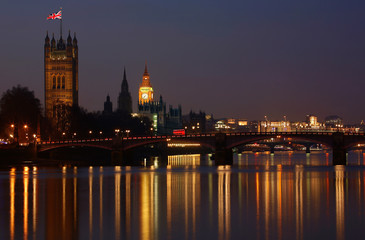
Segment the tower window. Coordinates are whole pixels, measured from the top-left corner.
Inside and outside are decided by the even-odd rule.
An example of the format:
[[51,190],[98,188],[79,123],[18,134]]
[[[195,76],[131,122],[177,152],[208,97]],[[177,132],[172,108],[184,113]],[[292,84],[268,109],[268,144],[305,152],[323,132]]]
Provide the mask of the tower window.
[[57,89],[60,89],[60,85],[61,83],[60,82],[61,80],[59,76],[57,78]]
[[53,80],[53,84],[52,88],[55,89],[56,87],[56,77],[54,75]]
[[65,89],[65,77],[63,75],[62,80],[62,89]]

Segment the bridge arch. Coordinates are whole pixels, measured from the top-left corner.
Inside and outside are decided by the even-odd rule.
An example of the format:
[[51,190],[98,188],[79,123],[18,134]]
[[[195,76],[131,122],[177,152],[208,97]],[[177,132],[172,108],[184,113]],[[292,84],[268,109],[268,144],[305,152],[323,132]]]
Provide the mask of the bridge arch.
[[359,144],[365,144],[365,139],[363,140],[355,141],[347,144],[345,145],[345,149],[350,149],[357,146]]
[[64,144],[54,145],[42,146],[38,151],[39,153],[53,150],[58,149],[66,148],[79,147],[87,147],[91,148],[107,150],[111,151],[113,150],[112,147],[108,146],[101,145],[89,143],[72,143],[68,144]]

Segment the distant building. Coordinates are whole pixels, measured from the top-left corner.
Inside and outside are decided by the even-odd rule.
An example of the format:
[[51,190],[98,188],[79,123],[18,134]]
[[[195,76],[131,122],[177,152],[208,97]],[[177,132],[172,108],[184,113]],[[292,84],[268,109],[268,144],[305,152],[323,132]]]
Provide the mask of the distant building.
[[205,133],[206,131],[206,116],[205,112],[202,112],[196,113],[192,111],[190,111],[190,113],[188,115],[184,116],[183,122],[183,126],[187,134],[188,133]]
[[325,124],[327,128],[342,128],[343,126],[343,119],[340,117],[336,115],[330,115],[332,116],[327,116],[325,119]]
[[312,115],[307,115],[306,118],[306,123],[311,127],[315,127],[319,126],[318,122],[318,118],[316,116]]
[[132,113],[132,101],[131,94],[130,94],[127,80],[126,75],[126,71],[124,67],[123,79],[121,87],[121,92],[119,93],[118,102],[118,111],[121,111],[129,113],[129,114]]
[[215,125],[215,129],[216,131],[235,132],[246,132],[250,131],[249,124],[248,120],[244,119],[226,118],[228,119],[222,119],[217,121]]
[[260,128],[260,126],[259,128],[260,124],[259,121],[255,120],[254,121],[250,121],[248,125],[249,131],[250,132],[259,132]]
[[112,115],[113,110],[111,109],[113,109],[112,106],[112,102],[110,100],[110,96],[108,95],[105,102],[104,101],[104,106],[103,115],[107,115],[108,116]]
[[261,132],[289,132],[293,129],[291,129],[291,125],[289,121],[259,121],[258,127],[258,131]]
[[206,132],[214,132],[215,130],[215,120],[213,116],[213,114],[207,114],[205,115],[206,123]]
[[151,120],[152,124],[153,130],[156,134],[161,132],[161,126],[164,126],[165,124],[166,107],[166,105],[163,101],[161,95],[160,97],[160,101],[152,102],[146,102],[143,104],[139,103],[138,106],[138,114],[141,116],[147,117]]
[[163,128],[164,132],[167,134],[172,134],[174,129],[175,130],[178,129],[182,129],[182,110],[181,105],[178,105],[178,108],[173,108],[170,104],[169,108],[169,112],[166,114],[165,115],[165,125]]
[[362,120],[359,126],[359,130],[362,132],[365,132],[365,122]]
[[230,127],[229,127],[224,119],[220,120],[217,120],[215,124],[215,130],[221,132],[228,132],[230,131]]
[[311,114],[310,114],[306,116],[306,118],[305,122],[296,123],[295,126],[295,131],[316,131],[314,132],[320,131],[324,131],[325,129],[325,124],[318,121],[318,117]]
[[76,35],[71,39],[70,32],[65,42],[61,35],[56,44],[54,34],[51,41],[47,33],[44,46],[44,71],[45,103],[45,116],[51,120],[53,127],[59,131],[59,132],[67,130],[69,121],[69,107],[74,106],[78,106],[78,47]]

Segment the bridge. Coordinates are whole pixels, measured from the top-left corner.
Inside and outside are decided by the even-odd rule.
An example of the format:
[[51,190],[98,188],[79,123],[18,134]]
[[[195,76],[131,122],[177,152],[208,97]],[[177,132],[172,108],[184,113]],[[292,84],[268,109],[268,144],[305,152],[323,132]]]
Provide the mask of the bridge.
[[[121,137],[98,139],[71,140],[61,141],[55,141],[41,142],[37,144],[37,152],[41,152],[59,148],[74,146],[81,146],[101,148],[112,151],[117,158],[122,158],[124,152],[139,147],[155,144],[159,144],[162,154],[169,141],[183,143],[198,143],[202,146],[210,148],[215,154],[215,159],[216,165],[228,164],[232,164],[232,148],[254,142],[275,138],[289,138],[295,140],[317,143],[322,144],[332,149],[334,165],[346,165],[346,152],[354,146],[365,143],[365,133],[322,132],[241,132],[239,133],[218,133],[196,134],[191,134],[180,136],[176,135],[156,136],[125,137]],[[271,142],[271,147],[274,146]]]

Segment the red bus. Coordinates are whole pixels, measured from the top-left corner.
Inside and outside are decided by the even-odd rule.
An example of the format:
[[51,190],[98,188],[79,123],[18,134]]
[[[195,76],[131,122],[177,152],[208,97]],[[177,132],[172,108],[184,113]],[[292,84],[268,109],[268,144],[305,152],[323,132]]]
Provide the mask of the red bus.
[[185,129],[175,129],[177,130],[173,130],[173,135],[185,135]]

